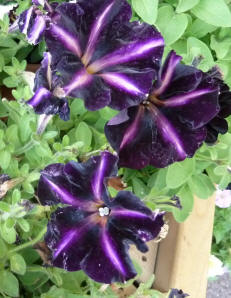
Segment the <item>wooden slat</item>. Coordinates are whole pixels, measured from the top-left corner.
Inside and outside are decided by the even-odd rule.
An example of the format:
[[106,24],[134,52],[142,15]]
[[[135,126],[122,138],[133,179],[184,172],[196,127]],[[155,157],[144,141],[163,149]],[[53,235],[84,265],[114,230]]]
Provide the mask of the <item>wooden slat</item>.
[[166,292],[171,288],[175,288],[182,289],[191,296],[190,298],[206,298],[207,279],[207,275],[213,228],[214,211],[215,209],[214,197],[207,200],[201,200],[195,197],[195,205],[192,213],[186,221],[180,224],[176,223],[172,216],[169,214],[169,235],[159,245],[156,261],[155,270],[155,282],[154,287],[162,292]]

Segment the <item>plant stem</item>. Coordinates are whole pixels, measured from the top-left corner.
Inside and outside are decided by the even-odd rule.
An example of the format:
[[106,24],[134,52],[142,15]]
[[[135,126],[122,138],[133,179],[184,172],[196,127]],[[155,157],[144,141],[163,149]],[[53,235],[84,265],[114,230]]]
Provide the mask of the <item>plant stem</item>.
[[17,150],[16,150],[14,154],[16,155],[20,155],[26,152],[31,149],[37,144],[38,144],[38,142],[34,140],[29,141],[26,145],[25,145]]
[[10,255],[11,254],[19,251],[28,247],[32,246],[38,242],[45,234],[47,230],[47,227],[44,227],[38,235],[32,240],[16,247],[10,250],[9,250],[8,254]]

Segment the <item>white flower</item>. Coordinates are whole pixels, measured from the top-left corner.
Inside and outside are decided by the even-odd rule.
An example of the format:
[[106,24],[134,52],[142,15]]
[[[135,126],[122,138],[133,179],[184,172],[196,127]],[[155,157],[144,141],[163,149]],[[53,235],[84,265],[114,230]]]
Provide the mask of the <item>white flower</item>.
[[216,202],[215,200],[216,206],[217,206],[221,208],[227,208],[231,206],[231,190],[223,190],[217,189],[216,194]]
[[217,276],[222,275],[229,270],[223,265],[223,264],[220,259],[219,259],[215,256],[214,255],[210,255],[209,264],[208,273],[208,277],[213,277]]

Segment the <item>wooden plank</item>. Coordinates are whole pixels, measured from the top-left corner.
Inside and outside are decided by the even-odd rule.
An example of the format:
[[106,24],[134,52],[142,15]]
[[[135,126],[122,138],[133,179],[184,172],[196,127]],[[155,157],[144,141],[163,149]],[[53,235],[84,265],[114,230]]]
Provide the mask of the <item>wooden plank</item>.
[[172,216],[168,214],[169,222],[169,235],[159,245],[156,261],[155,270],[155,279],[154,288],[166,293],[171,288],[176,288],[181,289],[190,295],[190,298],[206,298],[207,279],[207,275],[212,236],[215,205],[215,196],[207,200],[201,200],[195,197],[195,202],[193,212],[186,221],[180,224],[175,222]]
[[[133,244],[131,247],[129,251],[130,256],[133,261],[135,261],[142,270],[142,273],[140,277],[137,281],[140,282],[147,282],[150,278],[154,272],[155,263],[158,245],[155,241],[151,241],[147,243],[149,250],[147,253],[143,253],[137,250],[135,246]],[[133,285],[130,286],[122,290],[118,289],[116,291],[119,295],[120,298],[130,297],[129,296],[135,293],[136,289],[137,288]]]

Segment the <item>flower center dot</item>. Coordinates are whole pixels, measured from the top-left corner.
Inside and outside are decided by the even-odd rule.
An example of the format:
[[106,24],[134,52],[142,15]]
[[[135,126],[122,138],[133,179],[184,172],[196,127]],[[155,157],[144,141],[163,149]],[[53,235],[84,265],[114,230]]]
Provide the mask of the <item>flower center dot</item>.
[[101,217],[106,216],[108,216],[110,212],[110,209],[107,207],[102,207],[100,208],[99,209],[99,214]]

